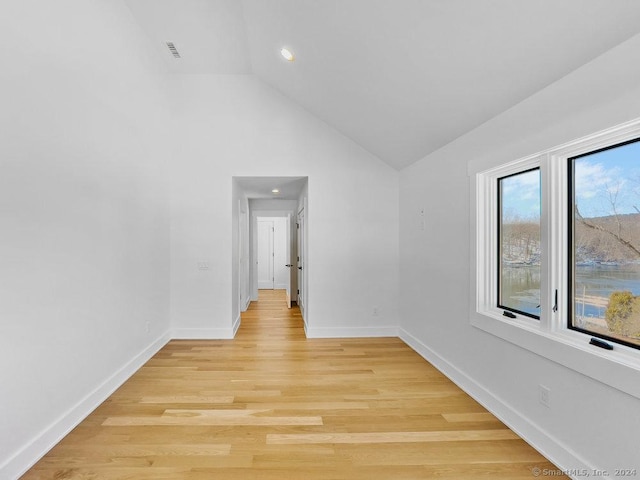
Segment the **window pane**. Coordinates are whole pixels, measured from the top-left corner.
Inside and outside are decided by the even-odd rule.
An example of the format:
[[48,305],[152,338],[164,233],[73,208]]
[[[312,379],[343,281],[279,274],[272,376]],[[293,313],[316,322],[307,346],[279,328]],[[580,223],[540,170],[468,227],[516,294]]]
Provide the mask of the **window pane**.
[[571,255],[570,278],[571,291],[569,327],[640,348],[640,142],[636,140],[604,150],[570,159],[573,225],[570,248]]
[[535,169],[499,179],[499,244],[498,307],[524,314],[539,319],[540,306],[540,169]]

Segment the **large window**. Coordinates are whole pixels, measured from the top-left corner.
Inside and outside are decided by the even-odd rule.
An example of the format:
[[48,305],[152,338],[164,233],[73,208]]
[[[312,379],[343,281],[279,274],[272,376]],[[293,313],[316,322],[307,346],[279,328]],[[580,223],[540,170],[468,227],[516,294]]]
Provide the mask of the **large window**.
[[635,140],[568,159],[569,181],[569,202],[571,225],[569,239],[569,278],[570,296],[568,312],[569,328],[594,335],[609,341],[640,348],[640,141]]
[[474,326],[620,389],[640,398],[640,383],[636,381],[640,368],[640,119],[536,154],[479,171],[473,171],[475,225],[472,249],[475,271],[472,286],[475,291],[471,320]]

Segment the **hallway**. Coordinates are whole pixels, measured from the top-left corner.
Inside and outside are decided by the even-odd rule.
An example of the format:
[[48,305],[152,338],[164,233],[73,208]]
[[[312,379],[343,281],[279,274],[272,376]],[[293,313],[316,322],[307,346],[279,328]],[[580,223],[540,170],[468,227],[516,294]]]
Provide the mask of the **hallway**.
[[104,403],[22,478],[29,479],[197,479],[316,480],[341,479],[474,479],[478,478],[531,479],[533,467],[555,471],[555,467],[397,338],[350,339],[306,339],[298,308],[286,309],[284,291],[259,290],[260,297],[242,316],[242,324],[235,340],[199,341],[171,341]]

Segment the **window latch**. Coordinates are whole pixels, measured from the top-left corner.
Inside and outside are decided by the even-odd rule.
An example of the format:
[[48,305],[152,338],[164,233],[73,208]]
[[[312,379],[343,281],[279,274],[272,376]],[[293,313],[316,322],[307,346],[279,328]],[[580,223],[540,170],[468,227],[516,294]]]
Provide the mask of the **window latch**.
[[552,310],[553,312],[557,312],[558,310],[558,291],[556,288],[554,298],[554,305]]
[[613,350],[613,346],[610,344],[601,340],[595,338],[591,338],[589,344],[608,350]]

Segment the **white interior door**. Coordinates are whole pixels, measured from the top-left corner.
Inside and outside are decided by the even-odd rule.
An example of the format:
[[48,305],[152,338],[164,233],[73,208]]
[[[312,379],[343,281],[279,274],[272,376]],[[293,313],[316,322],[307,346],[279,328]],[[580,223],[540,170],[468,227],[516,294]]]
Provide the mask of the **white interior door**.
[[257,276],[259,289],[274,289],[274,222],[270,220],[264,220],[258,219],[257,224]]

